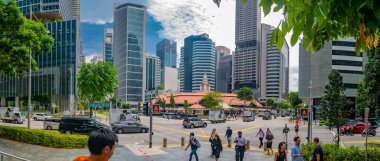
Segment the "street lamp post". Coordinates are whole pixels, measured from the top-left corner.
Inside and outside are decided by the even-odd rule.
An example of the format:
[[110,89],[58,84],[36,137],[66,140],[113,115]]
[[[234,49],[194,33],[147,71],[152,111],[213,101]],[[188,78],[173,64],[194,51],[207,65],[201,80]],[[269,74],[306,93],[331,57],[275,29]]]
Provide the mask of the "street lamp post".
[[[28,129],[30,129],[30,125],[31,109],[31,73],[32,75],[31,70],[31,62],[32,50],[33,49],[29,48],[29,74],[28,89],[28,115],[27,113],[28,121],[28,126],[27,124]],[[28,7],[30,8],[30,18],[32,21],[32,6]]]
[[[153,132],[152,127],[153,129],[152,125],[153,119],[152,115],[153,109],[152,99],[153,99],[152,93],[154,92],[150,91],[147,90],[145,91],[150,93],[150,105],[149,109],[150,121],[149,136],[149,148],[152,148],[152,138]],[[158,92],[156,88],[155,91],[156,96]]]
[[309,89],[309,93],[310,99],[308,111],[309,111],[308,114],[309,112],[308,125],[308,142],[311,142],[312,140],[312,121],[313,117],[312,104],[311,92],[312,88],[312,82],[310,79]]

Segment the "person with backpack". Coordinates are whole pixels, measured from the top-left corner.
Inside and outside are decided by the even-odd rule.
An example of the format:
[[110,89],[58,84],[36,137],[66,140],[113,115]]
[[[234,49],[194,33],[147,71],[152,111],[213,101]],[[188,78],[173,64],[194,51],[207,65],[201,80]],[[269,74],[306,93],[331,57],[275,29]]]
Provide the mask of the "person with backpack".
[[267,149],[268,153],[266,154],[270,155],[270,151],[272,151],[272,155],[273,153],[272,144],[274,137],[270,130],[268,129],[270,128],[267,128],[266,139],[267,145]]
[[195,139],[194,134],[192,131],[190,134],[190,138],[188,146],[185,148],[185,152],[189,147],[190,145],[191,147],[191,149],[189,161],[192,161],[192,156],[195,155],[196,161],[200,161],[199,160],[197,153],[197,149],[200,148],[200,144],[196,138]]
[[214,143],[214,148],[215,160],[218,161],[219,157],[220,157],[220,153],[223,151],[223,147],[222,142],[219,136],[220,135],[216,135]]

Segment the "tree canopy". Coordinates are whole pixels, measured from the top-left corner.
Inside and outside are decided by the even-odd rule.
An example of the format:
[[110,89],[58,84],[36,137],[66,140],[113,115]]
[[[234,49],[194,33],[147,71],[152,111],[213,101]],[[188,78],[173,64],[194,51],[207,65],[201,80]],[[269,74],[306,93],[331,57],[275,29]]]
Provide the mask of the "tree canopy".
[[241,88],[240,88],[237,94],[237,96],[240,100],[244,100],[249,101],[253,99],[253,93],[251,89],[247,87],[243,87]]
[[170,108],[175,108],[176,105],[175,102],[173,94],[171,94],[170,99]]
[[286,99],[290,104],[293,109],[297,109],[295,108],[299,106],[298,105],[302,103],[302,100],[299,98],[298,93],[299,92],[291,92],[286,95]]
[[275,104],[275,102],[273,98],[268,98],[266,101],[267,105],[273,107]]
[[380,53],[379,55],[380,50],[377,48],[368,52],[367,53],[368,59],[368,63],[365,68],[364,75],[364,84],[366,91],[368,107],[370,108],[371,117],[375,116],[374,115],[378,116],[380,113]]
[[222,107],[219,105],[223,102],[222,98],[222,94],[218,92],[210,91],[212,92],[210,92],[203,96],[203,99],[201,100],[201,104],[207,108],[213,110],[220,110]]
[[[48,33],[44,25],[44,24],[31,20],[26,19],[22,14],[15,1],[16,0],[12,0],[7,3],[2,0],[0,0],[0,68],[0,74],[4,75],[9,78],[17,76],[23,77],[25,71],[29,71],[30,48],[32,50],[34,55],[37,56],[43,51],[47,52],[51,50],[54,40]],[[32,70],[36,70],[38,69],[36,61],[32,58]]]
[[279,108],[282,109],[288,109],[292,106],[290,104],[284,101],[281,101],[279,104]]

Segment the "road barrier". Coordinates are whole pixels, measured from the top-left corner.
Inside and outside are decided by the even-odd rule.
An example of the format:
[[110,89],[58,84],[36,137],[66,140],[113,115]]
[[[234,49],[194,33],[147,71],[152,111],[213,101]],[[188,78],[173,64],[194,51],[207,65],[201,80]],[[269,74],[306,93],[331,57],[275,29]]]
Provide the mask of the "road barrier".
[[167,146],[167,138],[163,138],[163,147],[166,148]]
[[250,141],[248,139],[247,143],[247,147],[246,145],[247,150],[250,150]]
[[185,146],[185,137],[181,137],[181,146]]
[[0,161],[5,161],[4,157],[5,158],[7,158],[7,160],[10,158],[14,160],[15,158],[15,160],[26,161],[31,161],[20,157],[18,157],[13,155],[0,151]]
[[231,148],[231,138],[229,138],[228,141],[228,147]]

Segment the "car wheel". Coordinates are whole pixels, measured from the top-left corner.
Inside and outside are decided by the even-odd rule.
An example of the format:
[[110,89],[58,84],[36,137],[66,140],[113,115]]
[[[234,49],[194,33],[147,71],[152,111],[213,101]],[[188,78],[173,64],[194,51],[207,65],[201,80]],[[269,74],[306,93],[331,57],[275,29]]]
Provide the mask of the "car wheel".
[[373,134],[373,136],[376,136],[376,131],[374,131]]
[[193,124],[191,125],[190,126],[191,129],[195,127],[194,126]]
[[52,130],[52,127],[51,126],[47,126],[47,130]]
[[123,132],[123,130],[122,129],[118,129],[117,132],[117,133],[122,134]]
[[15,123],[18,124],[19,124],[19,121],[18,120],[14,120]]
[[35,121],[37,121],[37,118],[35,117],[32,119]]
[[65,134],[71,134],[73,133],[69,130],[65,131]]
[[147,132],[146,129],[141,129],[141,133],[146,133]]
[[203,127],[207,127],[207,124],[205,123],[204,122]]

